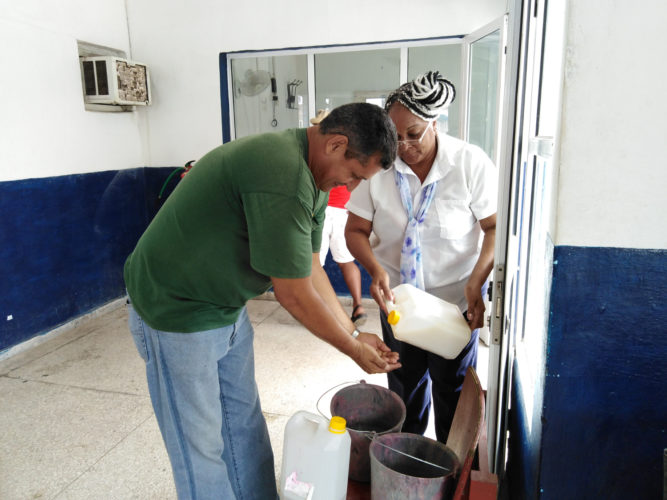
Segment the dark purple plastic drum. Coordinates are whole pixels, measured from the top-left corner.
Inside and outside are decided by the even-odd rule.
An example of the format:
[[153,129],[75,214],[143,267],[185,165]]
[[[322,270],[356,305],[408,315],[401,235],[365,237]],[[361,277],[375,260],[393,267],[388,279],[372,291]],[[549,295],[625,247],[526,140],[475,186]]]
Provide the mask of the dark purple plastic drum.
[[362,381],[361,383],[346,387],[338,391],[331,400],[330,409],[332,416],[341,416],[347,420],[347,428],[351,437],[351,449],[349,473],[349,478],[361,482],[370,482],[370,468],[369,447],[372,439],[376,435],[400,431],[406,416],[405,405],[398,395],[389,389]]

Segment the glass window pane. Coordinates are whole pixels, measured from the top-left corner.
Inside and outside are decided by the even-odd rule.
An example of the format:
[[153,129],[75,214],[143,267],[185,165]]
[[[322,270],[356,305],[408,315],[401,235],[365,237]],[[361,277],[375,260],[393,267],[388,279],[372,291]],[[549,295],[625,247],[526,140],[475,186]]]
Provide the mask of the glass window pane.
[[315,95],[316,109],[332,108],[351,102],[370,102],[383,105],[387,94],[399,85],[400,57],[400,48],[390,49],[367,50],[333,53],[315,54]]
[[292,55],[249,58],[237,58],[231,60],[231,71],[233,90],[233,100],[235,135],[236,138],[259,133],[275,131],[308,126],[308,108],[307,55]]
[[497,30],[471,44],[470,49],[470,64],[471,70],[470,81],[468,129],[468,141],[481,147],[491,158],[495,158],[495,137],[498,103],[498,89],[500,32]]
[[460,128],[460,95],[462,95],[461,80],[461,43],[451,43],[448,44],[408,48],[408,80],[412,80],[419,75],[430,70],[438,70],[447,79],[453,83],[458,95],[448,109],[448,113],[439,118],[439,129],[455,137],[461,137]]

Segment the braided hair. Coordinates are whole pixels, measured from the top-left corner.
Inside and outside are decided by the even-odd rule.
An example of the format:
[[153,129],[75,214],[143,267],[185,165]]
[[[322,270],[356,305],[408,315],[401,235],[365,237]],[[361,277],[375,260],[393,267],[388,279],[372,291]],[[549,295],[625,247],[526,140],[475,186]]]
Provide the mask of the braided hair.
[[420,75],[411,82],[405,83],[388,95],[385,105],[385,110],[389,110],[394,103],[399,102],[415,115],[426,121],[435,120],[453,101],[455,97],[455,88],[452,83],[440,75],[439,71],[429,71]]

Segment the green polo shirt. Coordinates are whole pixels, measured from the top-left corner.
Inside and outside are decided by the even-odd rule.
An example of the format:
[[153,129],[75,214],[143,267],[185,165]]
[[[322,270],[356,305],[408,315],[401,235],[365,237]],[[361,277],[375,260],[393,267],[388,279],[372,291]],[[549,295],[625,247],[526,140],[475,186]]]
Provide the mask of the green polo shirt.
[[271,285],[270,277],[301,278],[311,275],[312,252],[319,251],[328,194],[318,189],[307,163],[308,147],[306,129],[291,129],[283,132],[246,137],[220,146],[201,158],[181,181],[144,233],[125,263],[124,274],[127,290],[135,310],[152,328],[174,332],[192,332],[208,330],[234,323],[246,301],[268,290]]

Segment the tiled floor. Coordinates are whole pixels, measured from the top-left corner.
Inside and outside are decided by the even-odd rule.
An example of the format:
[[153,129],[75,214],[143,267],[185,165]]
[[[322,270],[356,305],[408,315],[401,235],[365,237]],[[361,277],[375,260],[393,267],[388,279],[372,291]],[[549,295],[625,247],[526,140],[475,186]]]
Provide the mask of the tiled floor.
[[[119,300],[118,305],[82,321],[30,349],[0,361],[0,500],[42,499],[176,499],[168,460],[153,413],[146,386],[144,367],[127,329],[125,308]],[[256,299],[247,304],[255,330],[256,375],[264,413],[268,424],[276,461],[276,474],[280,470],[284,426],[291,415],[300,409],[318,413],[317,402],[323,395],[318,408],[327,415],[329,401],[337,385],[362,380],[386,386],[385,375],[367,375],[352,361],[305,330],[274,300]],[[380,333],[377,307],[370,301],[365,301],[370,318],[363,330]],[[487,349],[481,348],[478,370],[482,381],[486,379]]]

